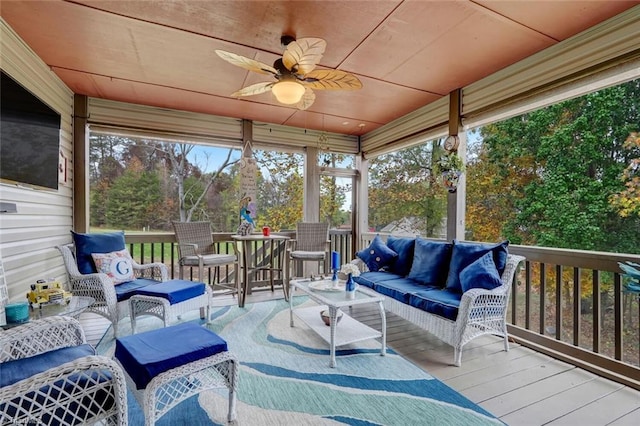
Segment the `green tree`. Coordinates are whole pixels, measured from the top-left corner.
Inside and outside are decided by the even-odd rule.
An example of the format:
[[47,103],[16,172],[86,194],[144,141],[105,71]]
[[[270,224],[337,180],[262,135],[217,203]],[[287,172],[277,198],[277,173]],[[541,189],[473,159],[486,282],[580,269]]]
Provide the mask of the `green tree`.
[[295,229],[296,224],[303,218],[303,180],[301,166],[303,159],[301,154],[283,153],[271,151],[255,151],[254,154],[259,170],[258,182],[259,186],[258,201],[258,226],[268,225],[275,230]]
[[[639,218],[620,218],[609,200],[613,194],[620,193],[624,187],[619,178],[632,153],[625,152],[622,145],[631,132],[638,131],[640,120],[640,81],[636,80],[555,105],[499,123],[484,127],[481,131],[487,161],[494,163],[495,180],[491,195],[502,191],[509,195],[504,206],[510,212],[509,217],[499,217],[502,222],[501,234],[514,242],[555,247],[619,252],[621,247],[640,247]],[[475,186],[486,180],[476,177],[466,180],[471,193]],[[630,240],[622,241],[614,236],[626,235]],[[475,207],[483,201],[478,197],[473,200]]]
[[621,217],[640,216],[640,134],[634,132],[628,137],[623,146],[624,149],[631,152],[635,152],[634,157],[630,159],[628,165],[624,170],[620,178],[624,185],[624,189],[617,193],[613,194],[610,200],[611,204],[615,207]]
[[[431,144],[425,144],[380,156],[370,161],[369,202],[369,224],[377,230],[393,222],[406,218],[413,218],[418,220],[420,231],[426,236],[435,236],[441,226],[446,210],[446,191],[438,182],[432,171],[435,156]],[[436,141],[436,152],[440,149]]]
[[161,210],[160,182],[156,173],[144,170],[140,161],[133,158],[125,172],[115,180],[109,191],[109,195],[106,205],[106,223],[109,227],[129,229],[140,229],[144,227],[155,227],[157,223],[157,212]]

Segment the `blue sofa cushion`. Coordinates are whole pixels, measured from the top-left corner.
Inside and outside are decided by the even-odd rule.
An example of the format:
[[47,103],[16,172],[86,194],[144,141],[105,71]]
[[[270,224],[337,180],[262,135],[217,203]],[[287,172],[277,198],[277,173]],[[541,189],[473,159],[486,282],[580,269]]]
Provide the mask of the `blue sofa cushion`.
[[396,274],[406,277],[409,273],[411,268],[414,255],[415,238],[411,237],[399,237],[389,236],[387,240],[387,246],[398,254],[394,261],[389,265],[389,271]]
[[396,252],[390,249],[377,234],[368,247],[356,253],[356,256],[365,262],[370,271],[376,272],[388,265],[399,255]]
[[407,278],[399,278],[375,283],[373,289],[377,292],[385,296],[387,296],[406,304],[409,303],[410,297],[413,293],[433,289],[437,289],[437,287],[423,285]]
[[158,285],[161,283],[158,281],[146,278],[138,278],[138,279],[120,284],[114,287],[115,289],[117,301],[120,302],[128,300],[132,296],[140,289],[150,285]]
[[466,267],[487,253],[492,253],[493,260],[500,275],[504,270],[506,264],[507,254],[508,240],[494,244],[475,243],[461,242],[453,239],[453,247],[451,260],[449,266],[449,271],[446,283],[446,288],[450,290],[462,293],[462,287],[459,276],[461,271]]
[[97,271],[91,253],[109,253],[125,249],[125,244],[124,231],[111,232],[107,233],[90,233],[84,234],[71,231],[73,237],[76,254],[76,260],[80,273],[85,274],[96,273]]
[[205,284],[201,282],[196,282],[181,280],[170,280],[165,282],[143,287],[136,290],[137,295],[160,297],[167,299],[171,305],[175,304],[200,296],[205,293]]
[[212,331],[193,323],[183,323],[177,325],[116,339],[115,356],[122,365],[136,385],[137,389],[144,389],[153,378],[166,371],[228,350],[226,341]]
[[437,289],[433,290],[425,290],[416,292],[411,295],[408,303],[412,306],[430,313],[436,315],[455,321],[457,317],[461,298],[461,294],[457,292],[445,289]]
[[499,287],[502,283],[493,259],[493,254],[490,251],[463,269],[460,274],[460,280],[463,293],[472,288],[481,288],[489,290]]
[[94,349],[88,344],[83,345],[63,348],[43,353],[30,357],[0,363],[0,387],[8,386],[35,375],[56,367],[67,362],[86,356],[95,355]]
[[354,281],[359,284],[373,289],[375,284],[383,281],[403,278],[405,277],[392,273],[383,271],[379,271],[373,272],[370,271],[359,274],[361,275],[353,278]]
[[421,284],[437,286],[443,288],[446,282],[452,250],[452,243],[432,241],[417,237],[415,241],[414,257],[408,278],[412,279]]

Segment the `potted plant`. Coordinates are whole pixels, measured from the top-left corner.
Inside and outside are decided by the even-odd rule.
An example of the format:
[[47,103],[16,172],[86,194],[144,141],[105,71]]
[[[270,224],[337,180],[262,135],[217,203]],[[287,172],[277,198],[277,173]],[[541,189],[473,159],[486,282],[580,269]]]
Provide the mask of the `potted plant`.
[[455,151],[453,151],[441,155],[436,162],[434,172],[437,174],[441,175],[443,184],[449,192],[453,193],[456,191],[460,175],[464,172],[465,167],[462,160]]

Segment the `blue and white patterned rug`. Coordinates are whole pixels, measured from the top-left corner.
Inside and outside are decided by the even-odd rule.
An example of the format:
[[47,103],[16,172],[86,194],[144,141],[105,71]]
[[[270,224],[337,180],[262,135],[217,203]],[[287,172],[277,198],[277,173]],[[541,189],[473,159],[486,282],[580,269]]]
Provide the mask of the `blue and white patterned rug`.
[[[229,349],[234,352],[240,362],[237,412],[239,425],[443,425],[487,425],[503,423],[463,396],[391,350],[384,357],[380,356],[380,344],[373,340],[340,347],[337,353],[337,368],[329,368],[329,346],[299,320],[295,321],[295,327],[290,327],[288,305],[284,300],[256,303],[240,308],[233,306],[213,309],[210,329],[227,340]],[[227,392],[210,391],[191,398],[176,407],[159,420],[158,425],[188,425],[193,426],[226,424]],[[129,397],[129,425],[144,425],[141,411],[130,392]],[[98,346],[98,353],[112,356],[114,344],[112,329],[109,329]],[[138,321],[138,330],[158,328],[162,323],[154,318],[145,318]],[[182,321],[200,321],[196,311],[184,317]],[[293,302],[298,305],[314,304],[303,297],[299,297]],[[127,321],[121,321],[123,336],[129,333]]]

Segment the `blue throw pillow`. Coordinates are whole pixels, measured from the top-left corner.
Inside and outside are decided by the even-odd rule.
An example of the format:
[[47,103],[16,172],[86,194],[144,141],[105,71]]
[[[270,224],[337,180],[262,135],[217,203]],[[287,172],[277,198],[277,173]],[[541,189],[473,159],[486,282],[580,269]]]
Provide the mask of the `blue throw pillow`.
[[389,271],[402,276],[407,276],[410,272],[414,256],[415,238],[411,237],[399,237],[389,236],[387,240],[387,246],[399,255],[394,260],[389,266]]
[[457,240],[453,240],[453,248],[446,285],[447,289],[461,293],[462,289],[459,276],[461,271],[466,267],[484,255],[490,252],[499,274],[501,275],[505,268],[507,255],[508,240],[494,244],[489,244],[466,242],[461,242]]
[[365,249],[356,253],[356,256],[365,262],[370,271],[375,272],[390,264],[398,255],[395,251],[391,250],[377,234],[369,246]]
[[461,271],[459,276],[463,293],[472,288],[481,288],[489,290],[499,287],[502,283],[493,259],[493,253],[489,252],[484,255],[466,267]]
[[446,282],[453,244],[445,242],[430,241],[417,237],[415,243],[413,261],[408,278],[412,279],[421,284],[443,287]]
[[97,272],[91,253],[109,253],[125,249],[125,244],[124,231],[119,231],[107,233],[90,233],[84,234],[71,231],[74,242],[76,254],[76,259],[79,271],[83,274],[88,274]]

